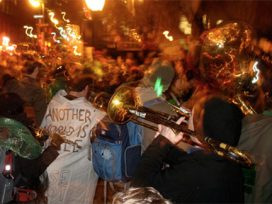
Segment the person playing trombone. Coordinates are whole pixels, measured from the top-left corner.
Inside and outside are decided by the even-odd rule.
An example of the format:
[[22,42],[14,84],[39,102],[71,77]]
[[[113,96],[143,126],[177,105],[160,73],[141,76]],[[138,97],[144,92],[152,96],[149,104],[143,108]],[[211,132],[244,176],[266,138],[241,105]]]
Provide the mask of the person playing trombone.
[[[243,195],[244,191],[243,186],[243,177],[241,165],[218,155],[205,149],[205,142],[202,141],[205,136],[232,146],[237,146],[241,131],[241,122],[243,118],[243,114],[239,107],[216,95],[204,97],[197,101],[192,111],[192,115],[189,120],[188,128],[194,131],[197,136],[194,140],[197,146],[190,154],[177,147],[179,142],[186,136],[183,132],[176,133],[170,128],[160,124],[158,134],[143,154],[131,184],[134,187],[144,187],[151,186],[158,190],[165,198],[170,200],[175,203],[243,203],[244,199]],[[183,121],[181,117],[177,122],[179,124]]]

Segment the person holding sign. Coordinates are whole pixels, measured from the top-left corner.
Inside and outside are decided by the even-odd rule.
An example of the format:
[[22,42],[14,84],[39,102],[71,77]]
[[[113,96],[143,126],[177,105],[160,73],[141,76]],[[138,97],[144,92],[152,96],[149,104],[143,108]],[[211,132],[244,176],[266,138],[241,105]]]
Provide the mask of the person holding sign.
[[88,158],[90,150],[90,136],[92,128],[107,114],[97,109],[86,99],[89,91],[89,86],[93,81],[87,77],[80,77],[72,80],[69,84],[70,89],[68,93],[64,90],[60,90],[52,99],[49,104],[45,115],[42,122],[41,127],[46,129],[49,133],[56,133],[61,135],[66,139],[72,142],[62,144],[57,159],[46,169],[49,177],[49,186],[47,192],[48,204],[61,204],[59,203],[72,204],[78,203],[83,204],[89,204],[93,202],[98,177],[93,169],[92,162]]

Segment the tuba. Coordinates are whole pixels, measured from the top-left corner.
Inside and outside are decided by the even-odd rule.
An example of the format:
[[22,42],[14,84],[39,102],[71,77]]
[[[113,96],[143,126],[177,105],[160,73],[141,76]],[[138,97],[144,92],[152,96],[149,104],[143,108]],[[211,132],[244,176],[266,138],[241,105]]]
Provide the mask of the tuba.
[[[92,102],[95,107],[99,109],[107,112],[108,116],[113,122],[121,124],[126,122],[131,121],[140,125],[151,129],[155,131],[159,131],[157,125],[161,124],[170,128],[175,132],[183,132],[184,134],[182,141],[189,144],[199,146],[220,156],[236,162],[244,166],[249,167],[255,165],[249,155],[243,152],[236,148],[224,143],[220,142],[208,137],[205,137],[203,142],[199,144],[198,140],[194,140],[194,137],[196,137],[196,133],[188,128],[186,123],[176,124],[177,119],[181,117],[189,118],[190,114],[187,109],[183,109],[172,105],[171,106],[176,115],[172,115],[162,112],[153,110],[149,108],[145,107],[141,105],[139,95],[135,87],[125,84],[118,87],[112,96],[103,92],[98,94],[93,100]],[[150,122],[155,124],[153,126]]]

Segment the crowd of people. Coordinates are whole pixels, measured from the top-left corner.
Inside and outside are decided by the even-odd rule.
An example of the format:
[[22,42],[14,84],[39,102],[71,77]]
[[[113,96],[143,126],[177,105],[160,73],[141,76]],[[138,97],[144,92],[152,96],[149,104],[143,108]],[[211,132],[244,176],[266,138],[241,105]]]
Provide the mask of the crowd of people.
[[[12,149],[15,157],[15,171],[10,173],[8,178],[2,172],[0,180],[1,203],[16,202],[22,201],[24,195],[25,201],[36,203],[53,203],[88,204],[93,203],[98,177],[93,169],[90,152],[90,140],[92,129],[106,116],[107,112],[99,109],[93,102],[93,97],[102,92],[112,95],[121,84],[133,84],[138,93],[141,104],[154,110],[173,114],[173,104],[177,107],[183,107],[191,111],[177,120],[178,125],[185,125],[187,130],[193,132],[197,137],[176,131],[164,124],[158,124],[158,132],[144,127],[143,136],[143,152],[141,160],[130,182],[127,190],[116,194],[111,202],[115,204],[120,203],[266,203],[272,203],[271,144],[269,140],[271,129],[271,116],[262,115],[264,111],[270,111],[268,100],[263,103],[256,103],[257,99],[252,99],[255,103],[249,105],[258,112],[247,116],[241,108],[241,104],[233,102],[228,95],[202,81],[198,70],[199,60],[191,50],[186,50],[181,47],[181,56],[177,59],[169,59],[159,51],[126,52],[125,54],[111,53],[107,50],[96,51],[92,61],[66,56],[62,53],[58,56],[46,56],[37,52],[25,52],[13,54],[2,52],[0,58],[1,93],[0,98],[0,117],[18,121],[28,129],[42,151],[34,158],[20,154],[24,150],[20,147]],[[221,142],[226,146],[236,147],[249,153],[255,164],[254,167],[246,167],[210,150],[205,141],[207,137]],[[1,163],[4,167],[8,150],[5,140],[11,138],[14,145],[19,136],[13,135],[2,123],[0,134]],[[19,196],[12,190],[12,196],[7,194],[7,183],[6,179],[12,179]],[[271,96],[266,86],[261,86],[260,94],[254,94],[258,99]],[[158,95],[154,89],[159,77],[163,95]],[[37,135],[37,129],[47,130],[46,137]],[[193,141],[194,145],[183,141],[188,137]],[[26,192],[21,189],[33,189]],[[2,166],[0,171],[5,172]],[[194,47],[194,53],[198,48]]]

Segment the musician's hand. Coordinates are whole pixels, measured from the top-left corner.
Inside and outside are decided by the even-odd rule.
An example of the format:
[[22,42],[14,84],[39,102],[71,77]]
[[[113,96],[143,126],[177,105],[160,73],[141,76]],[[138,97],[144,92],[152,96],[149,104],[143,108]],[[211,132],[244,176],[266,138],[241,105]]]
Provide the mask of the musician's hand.
[[[172,144],[177,144],[183,137],[183,133],[181,132],[177,133],[173,130],[170,128],[160,124],[158,126],[158,131],[157,135],[159,135],[159,134],[163,136],[169,140]],[[179,118],[177,122],[175,123],[180,124],[185,120],[185,117],[180,117],[182,118]]]
[[54,133],[56,134],[52,134],[51,137],[51,145],[55,147],[59,150],[60,150],[61,146],[61,144],[65,142],[63,138],[63,137],[58,134]]

